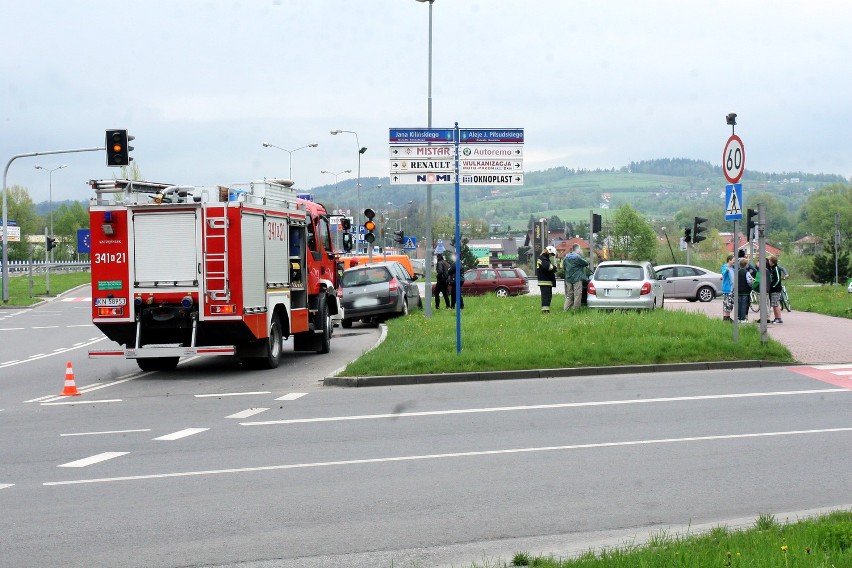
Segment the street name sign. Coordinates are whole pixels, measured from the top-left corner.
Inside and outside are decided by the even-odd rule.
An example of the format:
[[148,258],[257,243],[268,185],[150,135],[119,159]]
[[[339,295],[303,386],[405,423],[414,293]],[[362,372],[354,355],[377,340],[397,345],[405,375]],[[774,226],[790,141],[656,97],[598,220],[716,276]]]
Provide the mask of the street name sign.
[[415,144],[438,143],[446,144],[455,142],[454,132],[454,128],[391,128],[389,134],[389,142],[392,144]]
[[460,129],[459,134],[459,144],[484,143],[493,144],[524,143],[524,129]]

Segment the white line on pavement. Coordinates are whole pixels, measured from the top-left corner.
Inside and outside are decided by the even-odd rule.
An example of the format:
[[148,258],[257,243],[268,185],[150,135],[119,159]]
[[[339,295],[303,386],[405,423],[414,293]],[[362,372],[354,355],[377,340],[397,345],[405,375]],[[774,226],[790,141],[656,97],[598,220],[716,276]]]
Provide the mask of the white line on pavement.
[[209,430],[209,428],[189,428],[183,430],[155,438],[153,440],[168,441],[172,441],[186,437],[203,432]]
[[0,368],[6,367],[33,361],[40,358],[48,357],[67,352],[102,341],[107,339],[105,335],[98,338],[91,338],[88,342],[81,344],[75,344],[74,346],[67,348],[48,354],[42,354],[31,356],[25,360],[16,360],[0,363]]
[[254,391],[252,392],[243,392],[227,393],[205,394],[199,394],[193,395],[198,398],[213,397],[236,396],[250,395],[269,394],[272,392],[268,391]]
[[236,419],[240,419],[247,418],[265,411],[269,410],[269,408],[253,408],[244,410],[225,417],[227,418]]
[[309,393],[289,393],[285,395],[275,399],[279,401],[292,401],[307,395]]
[[314,468],[333,466],[342,466],[455,458],[574,450],[694,442],[746,439],[753,438],[820,434],[844,432],[852,432],[852,427],[830,429],[771,432],[664,439],[640,440],[632,441],[509,449],[404,456],[333,461],[213,470],[180,472],[107,478],[74,480],[53,482],[44,482],[43,486],[69,485],[182,477],[267,471]]
[[34,326],[30,329],[52,329],[59,328],[59,326],[58,325],[54,325],[52,326]]
[[78,399],[65,402],[43,402],[39,404],[42,406],[71,405],[74,404],[93,404],[102,403],[123,402],[123,399],[90,400],[81,399]]
[[89,457],[59,465],[58,467],[70,467],[79,468],[98,463],[128,454],[130,452],[106,452],[94,455]]
[[0,490],[14,486],[14,484],[0,484]]
[[786,396],[810,394],[849,393],[849,389],[837,388],[839,389],[820,389],[797,391],[766,392],[678,397],[618,400],[532,405],[505,407],[477,408],[380,414],[309,418],[239,423],[244,426],[252,426],[342,421],[416,417],[476,413],[553,409],[619,405],[693,401],[772,396]]
[[0,331],[16,331],[23,330],[26,328],[21,327],[19,328],[0,328]]
[[152,431],[149,429],[133,429],[129,430],[105,431],[94,432],[66,433],[60,434],[61,437],[80,436],[96,435],[115,434],[131,433],[140,432],[147,432]]

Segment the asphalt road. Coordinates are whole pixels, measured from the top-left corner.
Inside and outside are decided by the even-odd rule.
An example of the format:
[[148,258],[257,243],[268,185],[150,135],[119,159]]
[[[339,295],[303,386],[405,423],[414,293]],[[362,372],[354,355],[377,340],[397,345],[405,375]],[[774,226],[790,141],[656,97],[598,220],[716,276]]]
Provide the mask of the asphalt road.
[[[610,539],[624,540],[662,528],[711,525],[768,512],[782,513],[852,505],[848,459],[852,446],[852,391],[831,381],[831,375],[783,368],[430,385],[360,389],[322,388],[321,377],[376,341],[377,329],[354,326],[347,337],[337,328],[330,356],[287,353],[287,362],[275,371],[244,371],[226,359],[197,359],[170,373],[139,373],[132,362],[87,361],[85,352],[100,333],[88,326],[88,304],[56,301],[31,310],[0,312],[0,566],[239,566],[244,567],[461,566],[522,551],[562,554]],[[66,360],[73,361],[80,398],[52,400],[62,387]]]

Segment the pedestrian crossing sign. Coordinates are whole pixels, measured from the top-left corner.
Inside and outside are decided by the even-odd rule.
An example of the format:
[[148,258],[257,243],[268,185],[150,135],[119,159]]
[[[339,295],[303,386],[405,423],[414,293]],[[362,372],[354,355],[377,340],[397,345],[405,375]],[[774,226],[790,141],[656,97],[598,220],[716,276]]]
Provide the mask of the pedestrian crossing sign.
[[730,184],[726,186],[726,194],[725,201],[726,205],[725,212],[725,220],[741,220],[743,217],[742,184]]
[[417,246],[417,241],[416,237],[406,237],[402,248],[405,250],[416,250]]

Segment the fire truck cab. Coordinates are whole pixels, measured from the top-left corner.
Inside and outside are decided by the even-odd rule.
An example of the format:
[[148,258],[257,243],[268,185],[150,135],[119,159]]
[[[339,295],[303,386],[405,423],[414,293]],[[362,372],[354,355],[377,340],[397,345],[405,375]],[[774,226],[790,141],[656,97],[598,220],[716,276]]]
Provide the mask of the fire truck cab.
[[292,336],[294,350],[329,353],[333,327],[331,317],[338,314],[336,256],[332,248],[328,215],[323,205],[297,198],[290,180],[267,179],[249,184],[247,188],[179,186],[152,182],[124,180],[91,180],[96,195],[90,206],[93,323],[122,349],[90,351],[90,358],[119,357],[134,359],[143,371],[173,369],[185,356],[233,355],[251,367],[274,368],[280,364],[284,340]]

